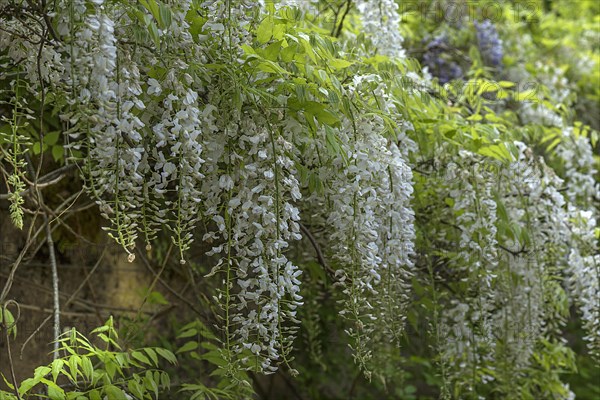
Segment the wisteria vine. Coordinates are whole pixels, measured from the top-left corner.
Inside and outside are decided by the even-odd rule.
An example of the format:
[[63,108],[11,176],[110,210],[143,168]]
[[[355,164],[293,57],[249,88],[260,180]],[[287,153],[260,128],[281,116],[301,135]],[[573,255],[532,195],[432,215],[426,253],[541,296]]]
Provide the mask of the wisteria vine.
[[[600,261],[597,223],[600,188],[591,132],[556,115],[549,104],[521,104],[516,112],[524,128],[516,133],[476,124],[482,106],[464,106],[471,113],[460,127],[434,126],[430,114],[418,130],[416,114],[457,106],[461,98],[413,106],[405,98],[432,96],[430,74],[412,70],[403,43],[401,16],[397,1],[366,0],[347,5],[366,37],[353,60],[349,55],[357,35],[342,35],[335,41],[306,31],[299,16],[318,13],[320,2],[239,2],[221,1],[127,2],[95,0],[59,0],[54,7],[36,11],[51,25],[37,25],[25,1],[0,1],[0,53],[2,62],[15,68],[9,105],[12,118],[1,117],[12,129],[2,156],[12,168],[8,183],[13,218],[17,227],[23,227],[23,175],[26,140],[17,133],[32,113],[22,93],[39,101],[52,93],[70,162],[79,163],[87,192],[109,223],[106,229],[134,261],[134,248],[142,241],[150,253],[157,238],[168,233],[183,265],[194,240],[208,244],[212,270],[206,277],[218,276],[222,283],[215,295],[220,313],[224,355],[230,367],[273,373],[281,363],[293,369],[293,344],[298,334],[304,263],[293,254],[305,243],[303,229],[312,230],[315,250],[332,264],[330,278],[338,290],[339,309],[355,360],[368,378],[383,371],[381,349],[399,346],[406,331],[406,320],[418,296],[412,289],[448,281],[436,300],[443,311],[436,316],[438,362],[448,369],[443,377],[471,394],[494,380],[509,386],[536,363],[536,357],[549,342],[559,347],[568,307],[553,300],[555,293],[567,293],[580,310],[591,353],[600,358]],[[462,79],[467,71],[449,56],[449,38],[441,33],[425,44],[422,61],[442,84]],[[498,72],[504,70],[502,34],[490,20],[473,23],[473,37],[485,64]],[[553,126],[553,151],[541,154],[528,139],[527,126]],[[567,102],[569,94],[560,76],[550,99]],[[398,75],[419,79],[424,87],[410,91],[399,83]],[[434,255],[445,262],[443,271],[422,268]],[[427,145],[423,137],[438,135]],[[22,16],[7,11],[24,9]],[[428,164],[438,171],[423,171]]]

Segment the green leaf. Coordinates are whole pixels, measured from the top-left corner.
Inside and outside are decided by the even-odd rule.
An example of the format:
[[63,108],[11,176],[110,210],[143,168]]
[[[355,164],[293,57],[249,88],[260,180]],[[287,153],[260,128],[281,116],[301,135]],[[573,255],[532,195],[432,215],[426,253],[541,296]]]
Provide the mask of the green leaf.
[[277,22],[273,17],[269,16],[263,20],[257,29],[256,34],[258,41],[263,44],[267,42],[272,39],[277,40],[282,40],[285,35],[285,25]]
[[354,64],[354,63],[343,59],[339,59],[335,58],[336,59],[329,60],[328,63],[331,66],[336,69],[343,69],[348,67]]
[[88,400],[90,399],[82,394],[83,393],[77,392],[66,392],[66,396],[67,400]]
[[133,358],[137,360],[143,364],[149,365],[153,365],[152,364],[148,358],[142,352],[138,351],[134,351],[131,355]]
[[154,43],[156,47],[160,47],[160,37],[158,32],[158,28],[155,22],[151,21],[148,25],[149,32],[150,36]]
[[94,370],[91,360],[87,356],[83,356],[81,362],[83,373],[86,378],[86,379],[91,380]]
[[54,161],[58,161],[57,162],[63,158],[64,156],[64,154],[63,147],[57,145],[52,147],[52,154]]
[[514,93],[514,97],[515,101],[517,101],[522,102],[520,101],[534,102],[538,103],[539,101],[536,90],[532,89],[527,89],[529,90],[522,91],[518,91]]
[[154,0],[139,0],[140,4],[142,4],[158,21],[159,15],[159,7],[156,1]]
[[42,379],[41,382],[47,385],[47,389],[49,398],[52,400],[65,400],[66,398],[64,390],[55,383],[51,381],[46,379]]
[[64,364],[63,360],[58,358],[53,361],[51,365],[53,381],[56,382],[58,376],[61,371]]
[[154,393],[157,399],[158,399],[158,393],[159,395],[158,387],[158,383],[156,382],[154,377],[151,371],[146,371],[145,376],[143,380],[144,381],[144,385],[148,390],[152,390]]
[[115,362],[109,359],[105,361],[105,370],[108,375],[108,378],[112,381],[114,378],[117,368],[117,366]]
[[124,392],[119,388],[113,385],[109,385],[104,388],[104,392],[110,400],[128,400]]
[[191,342],[188,342],[180,348],[177,352],[179,355],[179,353],[188,352],[197,349],[199,345],[198,346],[198,342],[193,341],[189,341]]
[[158,366],[158,358],[157,354],[155,350],[151,348],[144,348],[143,350],[147,353],[150,359],[151,359],[155,366]]
[[41,379],[51,372],[51,368],[46,366],[41,366],[37,368],[36,368],[34,372],[34,379]]
[[327,147],[333,155],[334,154],[340,154],[341,150],[341,148],[338,142],[337,137],[332,129],[328,126],[325,127],[326,137],[326,143]]
[[102,398],[99,391],[95,389],[88,393],[89,396],[89,400],[102,400]]
[[198,333],[197,329],[193,328],[186,330],[178,335],[177,334],[177,338],[186,338],[194,336],[196,336]]
[[169,362],[173,364],[177,364],[177,359],[175,355],[170,351],[166,349],[162,348],[155,348],[155,349],[158,354]]
[[217,366],[221,367],[225,367],[228,363],[223,357],[220,351],[216,350],[217,351],[211,351],[206,353],[202,355],[201,359],[206,360]]
[[128,390],[138,399],[143,399],[144,397],[144,393],[145,391],[141,384],[135,379],[130,379],[128,382]]
[[109,326],[105,325],[102,326],[97,328],[91,331],[91,333],[100,333],[108,331],[110,328]]
[[501,161],[511,161],[512,157],[510,153],[503,143],[495,145],[491,145],[477,149],[479,154],[494,158]]
[[158,14],[159,18],[158,18],[162,29],[168,29],[170,26],[172,22],[172,16],[171,11],[168,7],[163,4],[160,4]]
[[42,378],[40,377],[38,378],[30,378],[26,379],[22,382],[21,383],[18,391],[20,395],[23,395],[40,382]]
[[43,140],[44,144],[51,146],[56,144],[58,141],[58,137],[59,139],[61,131],[53,131],[45,134]]
[[160,292],[154,291],[149,294],[148,298],[148,302],[151,304],[157,304],[166,305],[170,304],[164,297]]
[[16,329],[16,326],[13,314],[6,308],[2,307],[0,307],[0,323],[1,323],[5,326],[10,328],[11,329]]
[[287,47],[283,48],[280,53],[281,60],[284,62],[291,62],[295,57],[298,53],[298,45],[295,43],[293,43]]
[[162,372],[160,376],[160,378],[161,386],[165,389],[169,389],[170,387],[170,377],[168,373],[164,372]]
[[281,67],[276,63],[275,62],[264,59],[263,59],[256,65],[257,69],[263,72],[280,74],[278,75],[284,76],[290,74],[286,70]]
[[272,35],[272,17],[267,17],[261,22],[256,30],[256,38],[259,43],[263,44],[269,41]]
[[70,371],[71,374],[74,379],[77,379],[78,374],[82,374],[81,373],[78,368],[81,363],[81,358],[76,354],[75,354],[70,357],[69,356],[68,364]]
[[10,382],[7,379],[4,374],[0,372],[0,377],[1,375],[4,382],[10,390],[14,390],[14,385]]
[[273,61],[277,61],[279,57],[280,51],[281,49],[282,41],[278,41],[272,43],[268,46],[266,48],[263,52],[263,57],[268,60]]

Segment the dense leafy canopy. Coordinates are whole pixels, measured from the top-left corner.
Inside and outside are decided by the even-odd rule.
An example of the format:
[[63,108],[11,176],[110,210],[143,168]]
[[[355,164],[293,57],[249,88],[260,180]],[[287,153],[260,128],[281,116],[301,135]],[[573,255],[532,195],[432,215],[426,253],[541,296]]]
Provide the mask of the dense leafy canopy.
[[[179,331],[182,348],[121,349],[112,321],[95,331],[108,349],[101,349],[73,330],[60,338],[61,356],[14,390],[0,393],[1,399],[41,398],[40,384],[51,399],[163,398],[175,375],[155,370],[165,362],[186,364],[200,358],[215,367],[214,378],[197,376],[193,382],[179,382],[177,398],[242,398],[254,396],[250,376],[283,370],[305,384],[311,398],[339,398],[326,381],[360,373],[373,385],[349,390],[362,398],[570,399],[574,395],[561,375],[575,370],[575,353],[564,339],[566,322],[578,314],[590,356],[600,359],[600,290],[598,140],[600,101],[600,4],[592,1],[414,1],[372,0],[346,1],[56,0],[52,2],[0,0],[0,166],[13,222],[20,229],[36,223],[24,214],[28,207],[46,211],[42,194],[54,171],[76,168],[106,221],[106,231],[134,260],[137,247],[151,252],[169,239],[182,266],[205,281],[215,320],[191,322]],[[7,284],[0,297],[3,321],[12,321]],[[189,256],[192,249],[209,247],[201,261]],[[2,330],[13,329],[15,323],[3,322]]]

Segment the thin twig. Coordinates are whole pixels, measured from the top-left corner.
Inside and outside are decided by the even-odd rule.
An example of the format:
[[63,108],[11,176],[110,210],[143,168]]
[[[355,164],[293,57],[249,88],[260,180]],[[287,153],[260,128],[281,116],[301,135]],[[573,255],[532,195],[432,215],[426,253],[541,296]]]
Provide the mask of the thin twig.
[[304,224],[300,223],[300,228],[303,233],[308,239],[312,245],[315,250],[319,264],[326,270],[326,272],[330,274],[332,279],[336,279],[335,276],[335,272],[327,263],[325,259],[322,251],[318,243],[312,234]]
[[[138,321],[141,314],[143,306],[145,305],[149,296],[153,290],[160,277],[164,271],[169,260],[169,258],[173,248],[173,244],[171,242],[164,259],[160,271],[155,276],[138,309],[138,311],[133,321],[134,323]],[[133,337],[129,334],[128,337],[124,340],[127,344]]]
[[[0,304],[2,304],[10,291],[12,284],[14,280],[14,276],[19,265],[24,257],[32,242],[32,240],[27,240],[24,247],[19,254],[12,267],[10,271],[2,291],[0,294]],[[33,239],[35,239],[41,230],[41,229],[36,232]],[[30,232],[33,225],[30,228]],[[31,234],[27,235],[31,237]]]
[[193,311],[200,316],[205,316],[201,311],[197,309],[193,303],[184,297],[177,291],[164,281],[154,270],[151,266],[148,259],[147,259],[140,249],[139,249],[138,254],[146,267],[152,274],[154,276],[158,278],[158,282],[176,297],[187,305]]
[[58,341],[61,333],[60,328],[60,309],[59,286],[59,282],[56,258],[54,244],[50,227],[49,217],[46,215],[46,228],[47,242],[49,251],[52,275],[53,293],[54,325],[53,323],[54,343],[53,359],[58,358],[59,343]]
[[[105,248],[96,263],[79,286],[73,293],[65,303],[65,308],[68,307],[75,298],[77,294],[81,291],[83,287],[90,278],[94,273],[100,264],[106,252],[106,248]],[[45,324],[49,321],[50,317],[47,317],[38,327],[27,339],[22,345],[20,350],[21,358],[25,347],[30,340],[40,331]]]
[[[20,307],[24,309],[33,311],[37,311],[45,313],[53,314],[49,317],[53,317],[54,313],[54,309],[45,308],[40,306],[25,304],[20,303]],[[80,317],[86,317],[95,316],[95,313],[90,312],[86,313],[81,312],[77,312],[61,311],[62,316],[79,318]],[[46,324],[41,324],[40,330]]]
[[[136,309],[123,307],[113,306],[107,304],[95,303],[95,302],[79,298],[74,298],[73,302],[86,309],[92,311],[97,308],[114,311],[129,313],[135,313],[139,310]],[[38,290],[43,291],[50,294],[53,290],[46,287],[24,279],[23,278],[15,277],[15,281],[23,283]],[[62,298],[68,298],[67,294],[63,293],[59,293]],[[0,273],[0,277],[5,277],[8,275]]]
[[341,34],[343,27],[345,18],[346,18],[352,6],[352,0],[348,0],[346,9],[340,21],[335,34],[335,37],[339,37]]
[[[70,165],[55,170],[40,178],[37,184],[37,188],[45,188],[53,185],[59,182],[68,175],[71,171],[75,169],[75,164],[68,164]],[[9,192],[5,194],[0,194],[0,200],[5,200],[9,199],[11,195]],[[19,193],[23,196],[27,195],[30,191],[30,187]],[[25,182],[33,186],[33,182],[31,182],[26,178],[24,178]],[[64,173],[57,173],[61,171]]]
[[55,218],[49,222],[57,221],[61,225],[73,235],[74,237],[83,242],[91,245],[95,245],[96,243],[87,239],[82,235],[77,233],[72,227],[67,224],[50,208],[44,204],[39,207],[44,209],[46,213],[51,215]]
[[[12,358],[11,348],[10,343],[10,337],[9,333],[10,329],[14,328],[17,322],[20,318],[20,308],[18,302],[17,304],[14,300],[10,300],[1,306],[2,318],[2,322],[1,326],[5,328],[5,334],[7,350],[7,354],[9,363],[9,367],[13,384],[13,389],[18,400],[22,400],[18,391],[18,384],[14,370],[14,366]],[[7,321],[6,314],[6,310],[7,306],[12,303],[16,304],[17,310],[17,318],[14,318],[14,323],[10,326],[5,322]]]
[[18,388],[18,382],[17,382],[14,370],[14,366],[12,358],[10,342],[9,343],[10,339],[9,333],[7,328],[5,331],[6,345],[9,364],[9,367],[14,388],[14,392],[17,397],[17,399],[21,400],[20,393],[19,395]]
[[42,322],[35,330],[34,332],[30,334],[28,338],[25,340],[21,347],[20,352],[20,357],[22,358],[23,353],[25,346],[30,342],[28,341],[32,340],[43,327],[52,317],[52,315],[48,315]]
[[[78,198],[82,194],[82,190],[81,192],[75,193],[61,203],[56,209],[53,214],[58,216],[55,218],[60,218],[64,214],[69,214],[63,218],[65,219],[76,211],[70,211],[70,208],[74,205]],[[44,244],[44,241],[41,241],[34,250],[30,256],[32,258],[34,257]],[[40,227],[36,234],[34,238],[43,230],[43,227]],[[58,224],[52,227],[52,232],[58,228]],[[67,203],[71,201],[72,200],[71,204],[67,206]],[[75,210],[80,212],[80,209]],[[63,210],[64,206],[66,208]],[[53,222],[54,220],[49,221]]]
[[[33,192],[36,196],[38,206],[45,210],[44,221],[46,236],[46,242],[48,246],[52,277],[52,283],[53,307],[54,311],[53,320],[53,360],[58,358],[60,332],[60,298],[58,272],[54,243],[52,239],[52,233],[50,215],[45,204],[43,196],[40,190],[37,186],[43,160],[43,153],[41,153],[37,170],[33,171],[31,160],[27,159],[27,165],[33,180]],[[43,141],[43,134],[42,127],[44,100],[45,99],[43,82],[41,82],[42,107],[40,113],[40,140]],[[39,63],[39,61],[42,45],[38,57],[38,74],[40,81],[42,80]]]

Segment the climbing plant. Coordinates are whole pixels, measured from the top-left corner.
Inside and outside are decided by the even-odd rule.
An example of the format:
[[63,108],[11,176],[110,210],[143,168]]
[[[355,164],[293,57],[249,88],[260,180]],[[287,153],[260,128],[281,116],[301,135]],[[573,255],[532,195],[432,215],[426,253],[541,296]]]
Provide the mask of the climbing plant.
[[[600,289],[598,143],[600,90],[600,15],[596,2],[500,1],[488,5],[436,0],[409,2],[386,0],[335,1],[67,0],[44,1],[0,0],[0,164],[11,220],[21,230],[37,223],[25,213],[32,208],[51,216],[41,194],[60,173],[79,173],[86,193],[106,222],[103,229],[134,260],[140,247],[150,255],[168,239],[183,269],[212,283],[206,297],[217,322],[193,321],[177,334],[187,342],[180,347],[121,348],[112,322],[94,331],[109,348],[103,351],[74,329],[59,337],[55,360],[21,383],[6,381],[9,389],[0,398],[166,398],[172,376],[159,369],[159,362],[209,362],[217,379],[181,382],[179,395],[193,398],[252,398],[251,376],[283,371],[302,382],[323,384],[309,366],[317,366],[333,381],[336,373],[356,375],[350,395],[408,398],[570,398],[574,395],[562,375],[576,370],[575,354],[564,337],[567,321],[579,319],[590,356],[600,361]],[[2,291],[2,332],[12,329],[16,319],[9,313],[10,280]],[[191,255],[193,248],[208,248],[202,267]],[[340,355],[327,348],[327,335],[335,335]],[[373,388],[354,388],[361,375]],[[32,394],[37,385],[45,385],[45,394]]]

